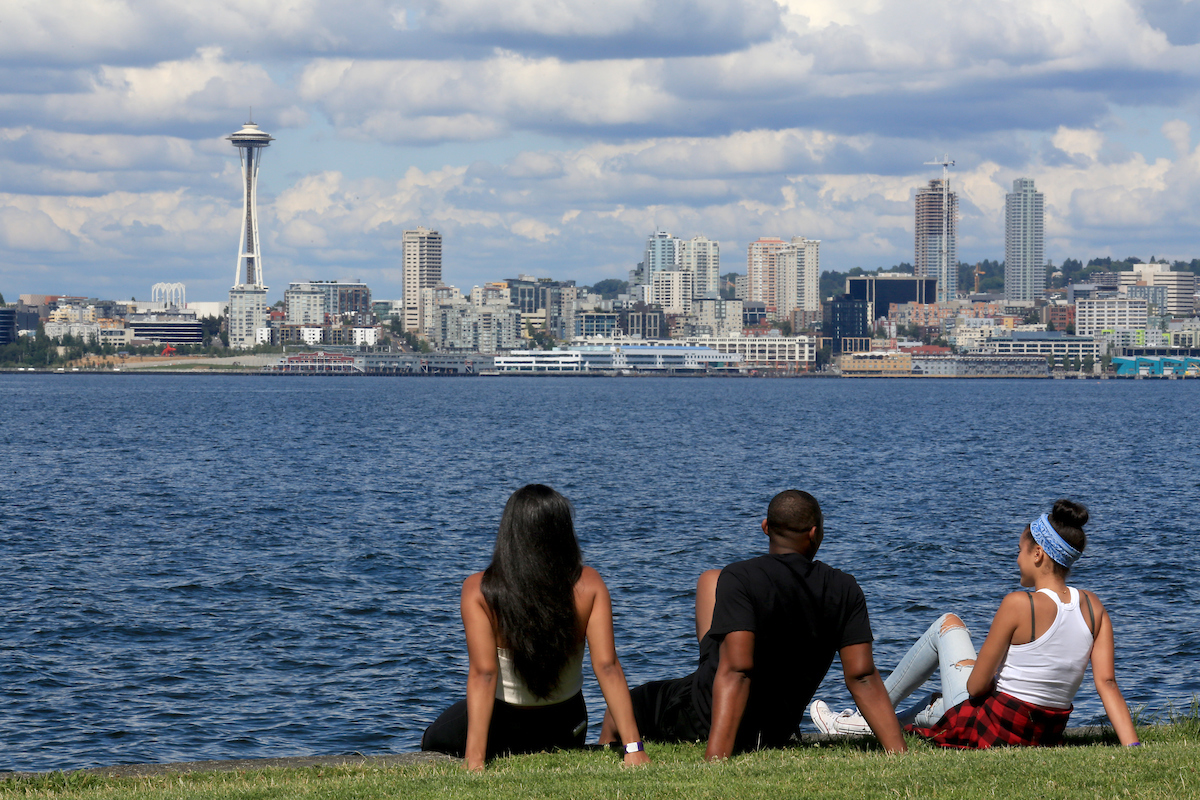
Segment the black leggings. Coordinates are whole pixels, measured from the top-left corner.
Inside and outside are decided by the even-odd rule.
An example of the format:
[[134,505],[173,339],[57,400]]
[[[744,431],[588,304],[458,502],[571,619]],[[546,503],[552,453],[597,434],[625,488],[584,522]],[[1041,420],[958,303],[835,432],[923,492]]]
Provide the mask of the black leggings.
[[[587,711],[582,692],[565,701],[551,705],[521,707],[496,699],[489,728],[486,758],[492,758],[499,755],[529,753],[560,749],[581,748],[584,743],[587,726]],[[467,734],[467,703],[464,699],[454,704],[440,715],[425,731],[421,743],[422,750],[443,752],[458,757],[464,757]]]

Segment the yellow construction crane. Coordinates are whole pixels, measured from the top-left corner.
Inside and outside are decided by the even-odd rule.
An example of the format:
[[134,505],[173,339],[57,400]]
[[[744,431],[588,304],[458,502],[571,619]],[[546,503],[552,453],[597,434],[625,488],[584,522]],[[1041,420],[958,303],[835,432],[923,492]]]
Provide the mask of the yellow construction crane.
[[982,267],[982,262],[978,262],[975,267],[973,272],[974,278],[974,294],[980,294],[980,277],[985,274],[985,272]]

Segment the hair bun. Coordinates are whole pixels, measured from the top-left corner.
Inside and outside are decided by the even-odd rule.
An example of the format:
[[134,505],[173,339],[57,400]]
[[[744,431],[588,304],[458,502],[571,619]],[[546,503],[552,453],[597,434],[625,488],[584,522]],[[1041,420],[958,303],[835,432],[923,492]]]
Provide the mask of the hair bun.
[[1061,526],[1081,529],[1088,522],[1089,514],[1087,508],[1083,505],[1067,499],[1059,499],[1055,503],[1050,514],[1051,520]]

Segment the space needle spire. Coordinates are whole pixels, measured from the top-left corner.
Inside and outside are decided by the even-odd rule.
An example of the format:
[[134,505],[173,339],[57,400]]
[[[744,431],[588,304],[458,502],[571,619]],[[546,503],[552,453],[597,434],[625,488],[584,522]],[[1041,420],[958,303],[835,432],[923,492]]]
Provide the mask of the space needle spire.
[[257,344],[271,341],[266,302],[267,287],[264,286],[257,215],[257,178],[263,151],[274,140],[250,120],[238,131],[226,137],[239,152],[242,173],[243,205],[239,251],[227,314],[227,325],[230,347],[242,349],[252,348]]
[[257,287],[263,286],[263,280],[256,204],[257,200],[256,188],[258,172],[264,149],[269,146],[273,138],[251,121],[244,124],[242,129],[226,137],[239,152],[243,182],[243,207],[239,251],[234,283]]

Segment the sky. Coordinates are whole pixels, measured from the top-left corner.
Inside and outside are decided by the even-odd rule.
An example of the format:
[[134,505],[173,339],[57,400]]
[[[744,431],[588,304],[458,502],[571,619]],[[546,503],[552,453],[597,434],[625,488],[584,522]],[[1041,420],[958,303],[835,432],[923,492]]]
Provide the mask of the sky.
[[1017,177],[1031,177],[1044,195],[1047,258],[1137,257],[1191,260],[1200,255],[1200,0],[688,0],[442,0],[331,2],[324,0],[5,0],[0,6],[0,291],[9,302],[26,293],[148,299],[155,282],[185,283],[189,300],[222,300],[235,279],[241,197],[237,152],[225,138],[250,118],[274,137],[259,175],[262,266],[272,301],[294,280],[365,280],[377,300],[401,298],[401,232],[422,225],[443,234],[443,279],[461,289],[525,273],[581,283],[628,276],[655,229],[720,241],[723,272],[745,272],[745,244],[762,236],[820,238],[822,269],[877,268],[913,261],[913,195],[952,158],[951,187],[959,193],[960,260],[1003,259],[1005,194]]

